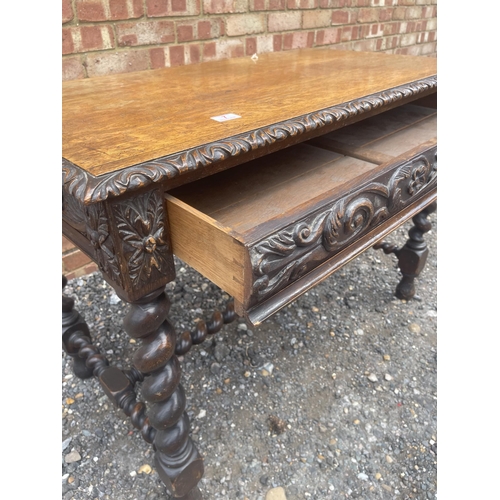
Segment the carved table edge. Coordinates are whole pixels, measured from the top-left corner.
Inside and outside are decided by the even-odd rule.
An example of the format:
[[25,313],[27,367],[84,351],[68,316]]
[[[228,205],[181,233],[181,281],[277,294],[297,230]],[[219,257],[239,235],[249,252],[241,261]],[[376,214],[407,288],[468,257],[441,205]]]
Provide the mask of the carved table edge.
[[437,75],[428,77],[337,105],[302,115],[295,118],[239,134],[220,141],[213,142],[177,153],[138,164],[101,176],[94,176],[68,160],[62,157],[62,178],[64,191],[75,198],[78,202],[88,205],[144,188],[154,183],[158,183],[199,170],[231,158],[268,147],[286,139],[299,136],[315,130],[325,129],[326,134],[333,125],[373,111],[377,109],[381,112],[400,100],[412,100],[423,94],[437,90]]

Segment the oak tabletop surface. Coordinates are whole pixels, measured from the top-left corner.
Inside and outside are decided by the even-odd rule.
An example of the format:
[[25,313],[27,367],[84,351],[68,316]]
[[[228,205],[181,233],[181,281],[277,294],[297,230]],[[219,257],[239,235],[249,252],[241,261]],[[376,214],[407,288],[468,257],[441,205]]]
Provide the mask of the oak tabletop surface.
[[[111,173],[127,167],[264,127],[435,75],[437,71],[436,58],[322,49],[306,49],[294,51],[262,54],[255,60],[249,57],[224,60],[150,71],[137,72],[64,82],[62,86],[63,134],[62,141],[63,157],[94,176]],[[233,113],[241,117],[220,122],[211,118]]]

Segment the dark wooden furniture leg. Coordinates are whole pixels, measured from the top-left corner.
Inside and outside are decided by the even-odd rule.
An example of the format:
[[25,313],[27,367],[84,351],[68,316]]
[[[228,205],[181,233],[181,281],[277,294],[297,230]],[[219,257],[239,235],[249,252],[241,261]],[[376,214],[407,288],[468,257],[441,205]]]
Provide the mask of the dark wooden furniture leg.
[[189,500],[202,499],[197,485],[204,472],[203,460],[189,436],[189,418],[185,411],[186,401],[184,390],[180,382],[181,371],[179,362],[175,354],[176,342],[176,334],[173,325],[168,321],[167,316],[171,304],[163,289],[160,288],[131,303],[130,309],[124,320],[124,329],[132,338],[141,340],[142,344],[133,356],[134,368],[146,375],[142,388],[142,394],[149,406],[149,424],[156,430],[153,445],[156,452],[155,459],[156,470],[169,491],[174,497]]
[[424,239],[424,234],[432,228],[432,223],[427,219],[428,215],[436,211],[437,207],[437,203],[432,203],[412,219],[414,225],[409,231],[409,238],[406,243],[398,253],[399,267],[403,276],[396,289],[396,296],[401,299],[409,300],[414,297],[415,292],[414,279],[419,276],[425,265],[428,255],[428,250],[427,245]]
[[432,224],[427,217],[437,210],[437,203],[433,202],[411,219],[415,225],[409,231],[409,238],[404,246],[399,249],[395,246],[383,241],[376,244],[373,248],[378,249],[382,249],[386,254],[393,253],[397,256],[400,270],[403,276],[399,284],[397,285],[395,295],[400,299],[410,300],[414,297],[415,293],[414,279],[419,276],[423,269],[427,260],[428,254],[428,250],[427,245],[424,239],[424,234],[432,228]]
[[[79,346],[77,340],[85,339],[91,342],[89,329],[85,321],[79,313],[74,308],[74,300],[64,295],[62,297],[62,340],[63,348],[68,355],[72,357],[73,361],[73,371],[76,376],[82,379],[86,379],[93,376],[93,370],[87,367],[83,358],[79,357]],[[62,289],[67,285],[67,280],[64,275],[62,278]]]

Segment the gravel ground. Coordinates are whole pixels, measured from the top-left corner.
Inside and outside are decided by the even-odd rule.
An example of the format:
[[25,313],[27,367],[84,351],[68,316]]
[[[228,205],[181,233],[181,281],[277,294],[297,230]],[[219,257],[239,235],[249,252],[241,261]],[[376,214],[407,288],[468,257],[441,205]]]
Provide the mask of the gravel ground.
[[[205,474],[200,484],[205,499],[263,500],[271,489],[283,486],[287,500],[317,500],[351,498],[374,499],[437,499],[437,433],[436,426],[437,396],[436,380],[437,310],[436,244],[437,214],[432,214],[433,230],[425,236],[431,250],[427,265],[417,283],[417,298],[407,303],[393,297],[400,276],[395,257],[371,249],[255,329],[238,320],[190,351],[181,361],[194,439],[205,460]],[[63,499],[148,500],[169,498],[153,466],[153,451],[122,412],[115,409],[103,394],[96,379],[81,381],[72,375],[69,358],[62,354],[62,495]],[[128,368],[135,347],[120,327],[126,307],[97,273],[87,277],[70,281],[65,292],[77,298],[76,308],[87,319],[96,345],[120,368]],[[192,327],[194,318],[208,318],[212,310],[223,305],[228,296],[184,263],[176,261],[178,279],[166,287],[173,300],[170,317],[180,330]],[[404,245],[410,223],[393,233],[390,240]],[[271,423],[273,419],[284,426],[280,434]]]

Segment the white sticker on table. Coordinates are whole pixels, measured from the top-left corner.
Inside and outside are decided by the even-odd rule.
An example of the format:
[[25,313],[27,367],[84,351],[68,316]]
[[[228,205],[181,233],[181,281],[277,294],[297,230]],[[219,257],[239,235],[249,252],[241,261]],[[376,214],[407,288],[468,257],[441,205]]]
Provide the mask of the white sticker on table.
[[239,118],[241,118],[242,117],[238,115],[233,113],[227,113],[227,114],[211,117],[211,119],[219,122],[223,122]]

